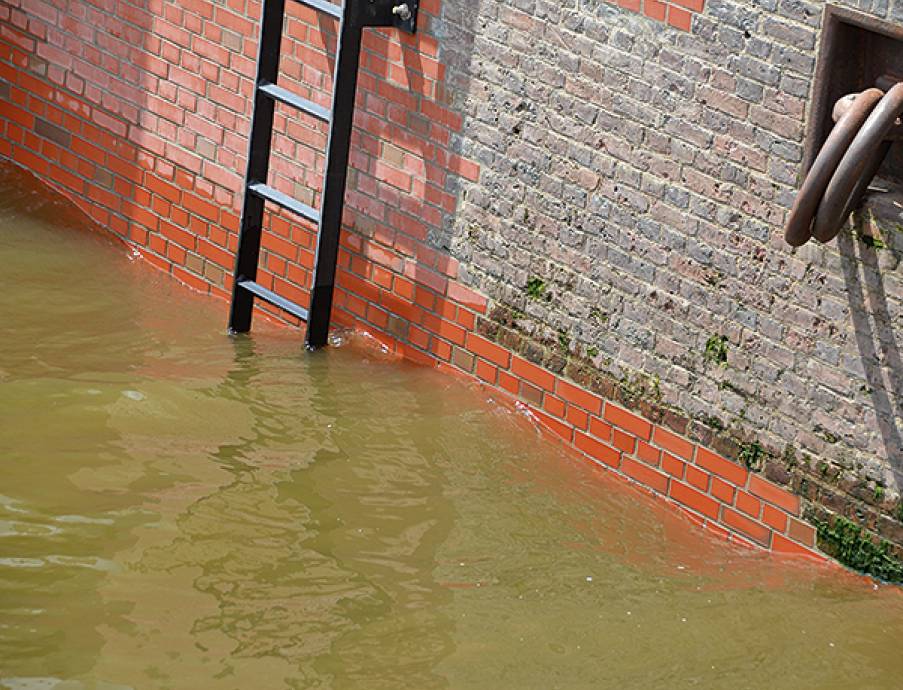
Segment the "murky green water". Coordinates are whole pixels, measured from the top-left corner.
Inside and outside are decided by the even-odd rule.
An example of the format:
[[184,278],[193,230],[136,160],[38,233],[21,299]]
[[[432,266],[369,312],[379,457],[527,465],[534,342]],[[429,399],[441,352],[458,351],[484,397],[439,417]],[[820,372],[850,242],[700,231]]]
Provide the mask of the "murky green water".
[[837,571],[734,550],[712,541],[656,502],[546,443],[519,415],[490,403],[485,392],[427,370],[387,361],[374,350],[350,345],[313,356],[301,353],[299,335],[258,321],[253,339],[232,340],[223,334],[225,304],[192,295],[95,233],[19,175],[0,168],[0,265],[5,266],[0,313],[0,688],[76,689],[463,688],[899,688],[903,683],[903,599],[895,588],[879,588]]

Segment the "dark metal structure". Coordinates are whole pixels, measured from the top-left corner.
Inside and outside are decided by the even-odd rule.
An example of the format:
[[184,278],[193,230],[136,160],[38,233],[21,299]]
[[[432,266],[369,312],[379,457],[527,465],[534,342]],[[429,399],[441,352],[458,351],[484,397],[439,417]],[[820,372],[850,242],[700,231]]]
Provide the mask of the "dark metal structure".
[[[416,28],[418,0],[346,0],[343,6],[324,0],[292,0],[339,20],[339,26],[331,110],[326,109],[277,85],[286,0],[263,0],[256,83],[244,196],[229,323],[230,333],[243,333],[250,330],[254,299],[261,299],[308,323],[305,342],[311,350],[327,344],[346,184],[353,115],[363,28],[368,27],[396,27],[412,34]],[[329,124],[329,132],[321,207],[317,210],[267,185],[275,107],[277,101]],[[256,282],[265,202],[273,203],[317,224],[318,231],[313,283],[309,310],[272,292]]]

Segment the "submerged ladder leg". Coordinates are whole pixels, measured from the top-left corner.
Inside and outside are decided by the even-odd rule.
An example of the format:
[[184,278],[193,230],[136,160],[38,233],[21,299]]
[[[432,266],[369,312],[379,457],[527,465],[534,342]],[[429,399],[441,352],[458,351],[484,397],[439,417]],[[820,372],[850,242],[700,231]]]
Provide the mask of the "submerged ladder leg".
[[256,281],[259,258],[265,199],[248,191],[249,186],[256,180],[267,181],[276,101],[260,91],[260,86],[266,83],[276,83],[279,67],[281,41],[285,4],[285,0],[264,0],[261,17],[257,71],[246,177],[229,321],[229,331],[233,333],[244,333],[250,330],[254,297],[253,293],[241,287],[243,281]]
[[361,50],[362,28],[354,16],[346,14],[342,21],[339,37],[333,88],[332,119],[328,142],[319,231],[317,239],[314,274],[305,343],[309,349],[317,349],[327,343],[334,289],[338,251],[346,188],[359,60]]

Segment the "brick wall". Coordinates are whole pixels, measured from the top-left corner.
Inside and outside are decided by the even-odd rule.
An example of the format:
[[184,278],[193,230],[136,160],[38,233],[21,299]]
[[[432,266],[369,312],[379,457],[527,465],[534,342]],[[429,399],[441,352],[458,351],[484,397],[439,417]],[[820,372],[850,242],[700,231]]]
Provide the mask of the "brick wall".
[[[900,374],[883,361],[864,362],[857,347],[855,309],[847,300],[848,250],[809,246],[791,253],[778,232],[799,168],[805,100],[811,78],[819,6],[806,4],[676,3],[659,12],[651,0],[622,8],[599,2],[423,1],[417,37],[368,30],[364,51],[334,320],[367,329],[399,355],[473,376],[519,400],[524,410],[582,453],[683,508],[694,520],[729,538],[786,552],[812,549],[815,530],[800,520],[805,509],[829,509],[864,518],[877,533],[903,544],[902,527],[892,517],[899,457],[887,442],[899,421],[859,387]],[[135,245],[148,260],[197,289],[225,297],[230,289],[250,114],[259,2],[0,0],[0,156],[12,158],[62,189],[99,222]],[[284,40],[281,84],[317,102],[328,103],[336,25],[291,2]],[[308,203],[316,204],[326,139],[321,124],[278,109],[270,184]],[[307,304],[314,230],[274,212],[264,239],[259,282],[296,301]],[[886,310],[899,319],[899,277],[885,275]]]
[[[899,353],[903,303],[899,265],[903,250],[900,233],[888,232],[876,251],[867,226],[826,246],[813,243],[794,251],[783,243],[781,229],[801,171],[808,99],[812,90],[823,3],[779,0],[756,2],[709,0],[684,33],[602,3],[489,0],[480,4],[478,56],[472,63],[461,148],[481,164],[480,182],[466,185],[450,243],[465,282],[489,297],[493,305],[484,333],[545,368],[564,375],[758,471],[811,500],[811,517],[825,518],[824,507],[870,526],[882,537],[903,544],[899,493],[903,455],[903,367]],[[864,3],[862,10],[893,21],[903,19],[903,3]]]
[[704,6],[704,0],[675,0],[671,2],[665,2],[658,0],[618,0],[614,4],[625,10],[639,13],[652,20],[665,22],[672,27],[685,31],[691,31],[693,19],[693,14],[702,10]]

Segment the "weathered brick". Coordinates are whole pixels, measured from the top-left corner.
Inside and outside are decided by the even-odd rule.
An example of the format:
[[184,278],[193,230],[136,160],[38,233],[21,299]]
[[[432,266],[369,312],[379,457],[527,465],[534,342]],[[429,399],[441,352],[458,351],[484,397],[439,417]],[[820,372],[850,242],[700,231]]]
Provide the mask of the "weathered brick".
[[744,491],[738,491],[735,504],[738,509],[744,513],[754,518],[758,518],[761,511],[761,502],[749,494]]
[[824,560],[809,549],[795,542],[788,539],[780,534],[775,533],[772,537],[771,548],[774,552],[799,556],[803,556],[820,560]]
[[705,492],[709,492],[709,483],[710,475],[707,473],[692,465],[687,465],[686,470],[686,481],[693,486]]
[[468,333],[466,340],[466,346],[469,351],[494,363],[502,367],[507,368],[511,358],[510,354],[503,348],[473,333]]
[[660,447],[673,453],[687,460],[691,460],[693,456],[693,444],[687,440],[661,427],[657,426],[654,430],[653,438],[653,442]]
[[718,477],[712,477],[710,491],[711,495],[713,496],[723,503],[733,504],[734,496],[736,490],[732,485]]
[[722,522],[726,525],[740,532],[761,545],[767,547],[770,545],[771,531],[765,526],[725,506],[722,510]]
[[652,426],[650,422],[638,416],[610,403],[606,403],[604,415],[606,420],[632,433],[642,439],[649,440],[651,435]]
[[599,397],[585,390],[566,381],[559,380],[556,389],[557,394],[566,400],[586,410],[591,414],[598,415],[601,413],[602,401]]
[[614,449],[609,446],[598,441],[592,437],[580,432],[575,432],[575,446],[595,459],[613,467],[618,467],[620,463],[620,454]]
[[790,518],[787,533],[790,538],[800,543],[810,547],[814,547],[816,532],[813,527],[794,518]]
[[679,481],[671,481],[670,488],[670,497],[676,501],[712,519],[717,519],[719,515],[718,503],[708,496],[701,492]]
[[748,474],[747,470],[706,449],[699,447],[696,453],[696,463],[701,467],[725,479],[738,486],[745,486]]
[[751,493],[773,504],[782,508],[793,515],[798,515],[800,507],[800,499],[786,490],[771,483],[758,475],[753,474],[750,478],[749,487]]
[[511,372],[548,391],[555,391],[555,376],[541,368],[534,365],[519,357],[515,356],[511,362]]
[[683,479],[686,468],[686,464],[668,453],[663,453],[662,468],[669,474],[680,479]]
[[771,505],[765,504],[763,508],[762,518],[764,522],[778,532],[783,533],[786,529],[788,521],[786,514],[778,510]]
[[63,147],[68,147],[71,142],[71,133],[59,126],[53,124],[42,118],[36,118],[34,127],[35,131],[38,135],[46,138]]
[[621,462],[621,470],[628,476],[636,480],[645,486],[651,488],[660,493],[667,494],[668,490],[668,476],[665,474],[654,469],[643,463],[639,462],[625,456]]

